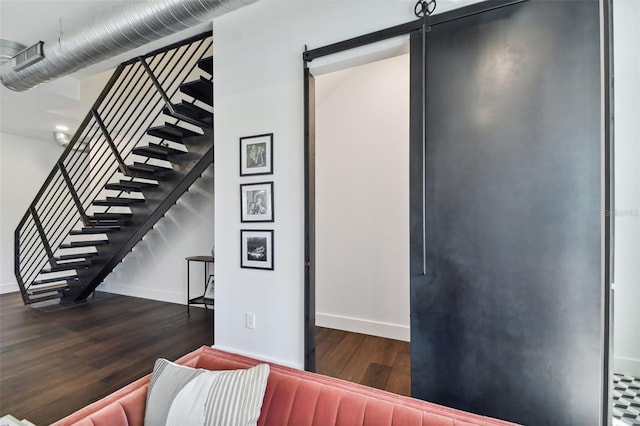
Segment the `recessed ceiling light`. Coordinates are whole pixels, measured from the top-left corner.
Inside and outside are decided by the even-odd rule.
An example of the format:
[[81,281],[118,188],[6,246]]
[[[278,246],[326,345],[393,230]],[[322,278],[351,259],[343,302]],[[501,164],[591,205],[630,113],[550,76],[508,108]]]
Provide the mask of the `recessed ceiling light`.
[[70,130],[69,129],[67,126],[61,125],[56,125],[55,128],[59,131],[65,132]]

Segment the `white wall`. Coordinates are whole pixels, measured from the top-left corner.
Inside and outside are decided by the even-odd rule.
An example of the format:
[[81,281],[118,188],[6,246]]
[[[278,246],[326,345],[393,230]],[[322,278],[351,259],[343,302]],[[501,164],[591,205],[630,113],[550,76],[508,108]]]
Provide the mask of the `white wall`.
[[409,269],[409,55],[405,54],[388,59],[316,77],[316,325],[408,341],[410,336]]
[[[384,0],[373,2],[352,1],[284,0],[263,0],[214,20],[215,50],[216,159],[215,210],[216,264],[216,346],[299,366],[303,364],[304,271],[303,264],[304,238],[303,151],[303,88],[301,55],[305,44],[314,48],[413,20],[413,1]],[[238,137],[274,131],[275,224],[275,272],[239,269],[239,229],[252,226],[241,226],[239,207],[239,184],[253,179],[239,179]],[[628,0],[626,6],[614,5],[615,31],[624,33],[616,38],[616,80],[629,59],[620,58],[621,44],[628,43],[631,50],[634,39],[632,22],[623,25],[622,21],[636,19],[620,10],[637,8],[636,0]],[[245,329],[244,312],[256,312],[257,326],[255,330]],[[633,96],[633,82],[638,80],[637,68],[629,72],[629,96]],[[624,108],[617,107],[617,144],[620,145],[620,122]],[[619,259],[617,267],[618,291],[624,286]],[[637,109],[628,111],[633,123],[637,123]],[[631,285],[638,284],[637,272],[629,277]],[[635,257],[632,264],[637,262],[637,249],[632,248],[628,252]],[[629,138],[637,144],[638,138],[632,129]],[[629,304],[638,301],[637,297],[624,297]],[[453,4],[443,2],[442,12]],[[616,340],[623,334],[618,330]],[[624,309],[618,305],[617,312]]]
[[26,138],[6,133],[0,133],[0,293],[19,291],[14,272],[14,232],[16,227],[54,166],[56,161],[63,152],[63,148],[57,145],[53,140],[49,141]]
[[640,53],[638,42],[640,38],[640,3],[636,0],[615,0],[613,4],[614,21],[615,133],[615,267],[614,325],[614,371],[640,376],[640,166]]
[[[98,290],[114,293],[175,303],[186,303],[187,298],[186,279],[186,256],[211,255],[214,238],[213,166],[210,166],[204,173],[153,228],[133,249],[113,271],[98,288]],[[192,297],[196,296],[195,291],[204,292],[204,265],[200,263],[192,263],[191,269]]]
[[[255,355],[299,367],[303,367],[304,285],[304,186],[303,77],[301,56],[306,43],[312,48],[413,20],[413,1],[386,1],[366,2],[345,0],[341,2],[309,0],[262,0],[254,4],[213,20],[216,57],[214,62],[216,119],[215,136],[216,258],[216,295],[215,344],[219,347]],[[274,132],[274,172],[275,214],[275,224],[263,228],[275,229],[275,271],[240,269],[240,228],[259,228],[240,224],[239,183],[259,180],[239,177],[239,137]],[[245,329],[245,312],[256,313],[256,330]]]
[[[133,250],[123,260],[97,289],[103,291],[176,303],[186,303],[186,266],[185,257],[195,255],[210,255],[213,244],[213,166],[210,166],[195,184],[179,200]],[[0,132],[0,186],[1,190],[0,215],[1,232],[0,245],[0,293],[19,291],[14,274],[14,230],[64,149],[53,142],[26,138]],[[204,280],[202,265],[192,264],[192,290],[202,290]]]

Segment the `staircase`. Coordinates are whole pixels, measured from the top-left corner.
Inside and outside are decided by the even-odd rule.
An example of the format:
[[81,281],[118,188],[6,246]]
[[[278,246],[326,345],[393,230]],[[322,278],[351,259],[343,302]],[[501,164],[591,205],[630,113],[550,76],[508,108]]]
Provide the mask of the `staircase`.
[[211,36],[210,32],[124,63],[118,67],[51,172],[15,231],[15,273],[25,305],[58,300],[64,305],[84,301],[179,198],[213,162],[213,98]]

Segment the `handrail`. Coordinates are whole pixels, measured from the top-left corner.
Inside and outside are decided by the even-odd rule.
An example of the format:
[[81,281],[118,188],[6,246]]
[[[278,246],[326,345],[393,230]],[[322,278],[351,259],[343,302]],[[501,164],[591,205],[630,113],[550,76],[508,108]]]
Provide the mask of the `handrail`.
[[190,37],[172,44],[149,52],[141,56],[136,57],[129,60],[123,63],[122,65],[129,65],[138,61],[141,57],[146,59],[150,57],[155,56],[168,51],[173,50],[179,47],[189,45],[193,43],[211,36],[213,31],[208,31],[203,33],[196,35]]
[[146,61],[144,57],[140,57],[139,60],[145,71],[155,87],[158,92],[161,96],[166,106],[170,111],[173,115],[176,112],[169,98],[164,90],[153,73]]
[[84,224],[88,225],[89,221],[85,209],[84,209],[71,180],[65,168],[63,163],[59,160],[58,166],[65,182],[81,217]]
[[41,223],[38,215],[34,206],[30,206],[30,211],[35,223],[43,245],[50,262],[51,266],[55,266],[56,263],[54,257],[53,253]]
[[120,171],[124,174],[129,174],[129,169],[122,158],[109,133],[100,116],[96,110],[92,108],[91,112],[99,126],[115,158],[118,163]]
[[[88,124],[91,119],[90,114],[87,114],[80,125],[78,130],[72,137],[68,145],[61,155],[58,161],[64,161],[70,154],[73,150],[82,131]],[[107,84],[93,104],[93,108],[95,108],[101,104],[104,99],[108,95],[111,88],[120,75],[125,66],[121,65],[116,68],[116,69]],[[57,169],[54,167],[46,179],[43,185],[34,198],[34,203],[40,199],[55,175]],[[18,229],[22,227],[26,221],[29,215],[29,211],[27,211],[17,226]]]
[[[34,278],[41,274],[42,264],[46,259],[51,266],[56,266],[55,254],[64,240],[68,238],[70,230],[78,226],[91,226],[93,213],[112,210],[111,206],[100,207],[93,202],[104,193],[104,185],[114,179],[117,173],[122,173],[125,179],[132,179],[129,165],[133,160],[133,149],[145,138],[146,130],[160,120],[164,107],[179,121],[179,116],[173,105],[178,100],[179,87],[192,75],[200,58],[211,49],[211,31],[132,59],[118,66],[40,188],[15,230],[15,258],[14,271],[26,304],[28,299],[26,292]],[[151,160],[146,158],[144,164]]]

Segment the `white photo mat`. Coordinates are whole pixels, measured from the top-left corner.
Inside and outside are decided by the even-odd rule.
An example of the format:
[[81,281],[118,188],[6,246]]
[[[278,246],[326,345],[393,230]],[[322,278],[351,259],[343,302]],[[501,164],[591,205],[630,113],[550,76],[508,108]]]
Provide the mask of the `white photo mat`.
[[240,184],[241,208],[241,222],[274,222],[273,191],[273,182],[258,182],[260,183]]
[[274,230],[241,230],[241,268],[274,270]]

